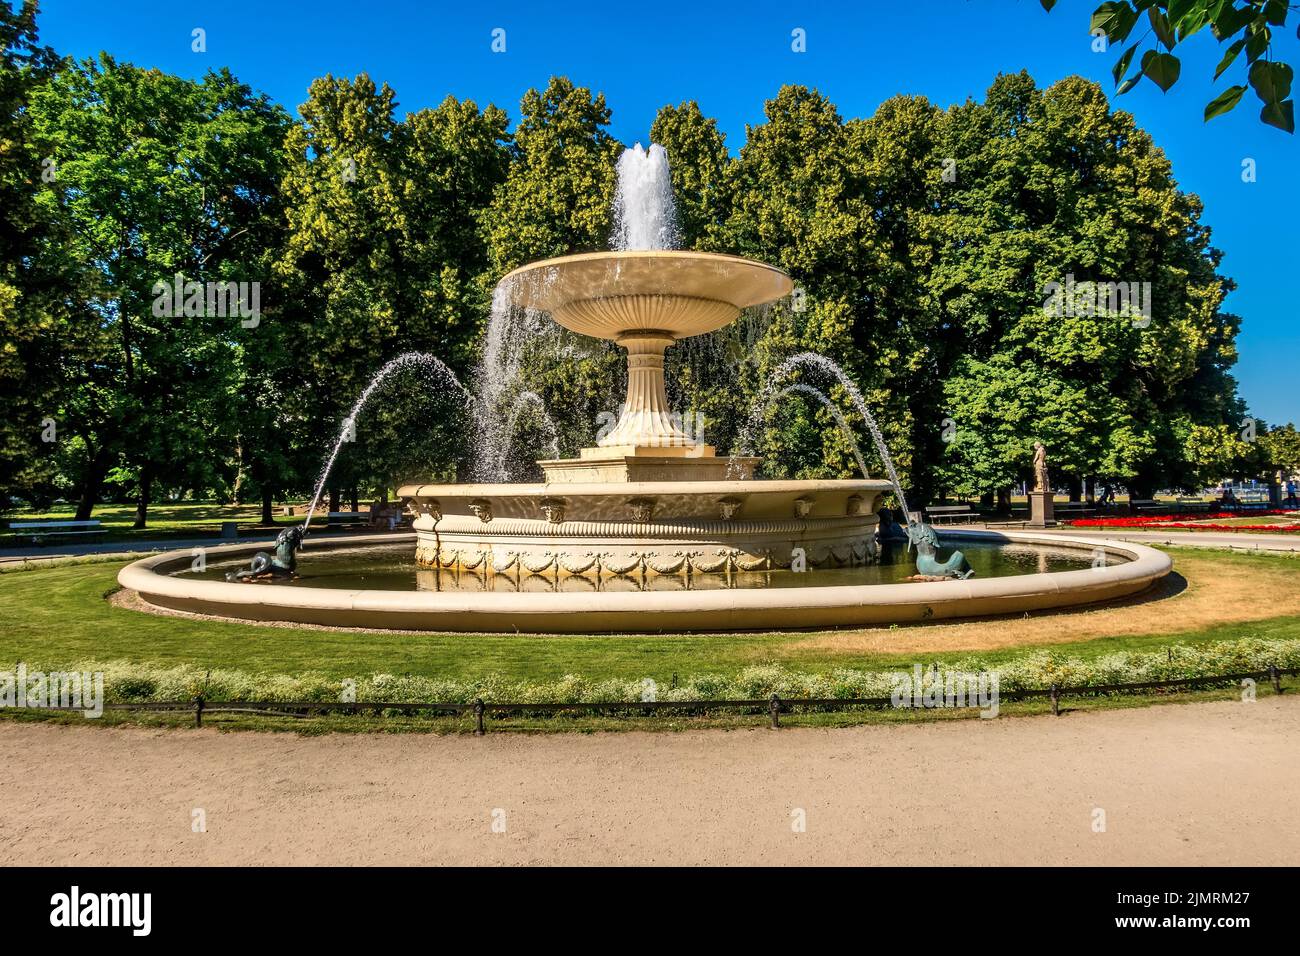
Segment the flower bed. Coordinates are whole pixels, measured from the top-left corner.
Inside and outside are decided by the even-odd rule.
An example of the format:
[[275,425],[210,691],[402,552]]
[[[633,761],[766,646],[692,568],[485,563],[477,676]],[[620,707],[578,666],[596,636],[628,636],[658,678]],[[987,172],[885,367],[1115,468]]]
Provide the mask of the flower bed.
[[[1300,532],[1300,522],[1293,524],[1231,524],[1217,523],[1222,519],[1243,517],[1239,513],[1217,512],[1210,514],[1175,513],[1163,515],[1136,515],[1074,519],[1064,522],[1073,527],[1138,528],[1154,530],[1171,529],[1227,531]],[[1254,513],[1261,517],[1288,515],[1300,515],[1297,511],[1267,510]]]

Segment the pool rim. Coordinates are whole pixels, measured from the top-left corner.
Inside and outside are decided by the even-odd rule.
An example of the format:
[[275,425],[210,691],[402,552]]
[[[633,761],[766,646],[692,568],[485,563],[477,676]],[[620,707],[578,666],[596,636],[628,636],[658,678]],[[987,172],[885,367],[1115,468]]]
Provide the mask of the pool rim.
[[[198,580],[171,573],[195,560],[193,549],[165,552],[132,562],[119,571],[118,583],[156,607],[251,621],[295,623],[332,627],[471,633],[673,633],[811,629],[960,619],[1097,604],[1143,592],[1174,569],[1172,559],[1161,551],[1136,543],[1039,532],[980,529],[943,529],[941,538],[959,544],[963,540],[1040,545],[1124,558],[1124,562],[1083,569],[947,581],[784,588],[609,592],[447,592],[305,587]],[[415,534],[378,534],[316,539],[305,551],[359,547],[415,541]],[[204,549],[207,559],[250,555],[269,546],[266,541],[236,543]]]

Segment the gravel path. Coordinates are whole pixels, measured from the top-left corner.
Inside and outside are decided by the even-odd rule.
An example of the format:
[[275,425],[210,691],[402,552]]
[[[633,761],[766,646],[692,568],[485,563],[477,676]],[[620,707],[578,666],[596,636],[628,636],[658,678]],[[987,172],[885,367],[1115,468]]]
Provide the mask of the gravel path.
[[[0,790],[0,834],[10,864],[540,863],[991,864],[1300,864],[1299,766],[1300,694],[1250,703],[1222,702],[1036,717],[851,728],[486,736],[348,735],[302,738],[289,734],[81,727],[0,722],[8,780]],[[192,832],[196,809],[203,811],[207,832]],[[1105,832],[1093,832],[1098,809],[1105,813]],[[802,811],[807,830],[794,832]]]

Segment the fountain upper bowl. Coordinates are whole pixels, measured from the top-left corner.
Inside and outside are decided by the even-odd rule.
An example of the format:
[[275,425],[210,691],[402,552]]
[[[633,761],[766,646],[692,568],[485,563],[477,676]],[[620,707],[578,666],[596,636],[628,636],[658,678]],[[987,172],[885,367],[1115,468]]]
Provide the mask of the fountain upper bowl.
[[732,323],[742,309],[783,298],[794,289],[790,277],[779,268],[737,256],[687,251],[662,251],[603,252],[565,256],[531,263],[511,272],[501,280],[507,295],[515,305],[549,312],[557,322],[573,331],[614,341],[629,334],[659,332],[676,339],[707,333]]

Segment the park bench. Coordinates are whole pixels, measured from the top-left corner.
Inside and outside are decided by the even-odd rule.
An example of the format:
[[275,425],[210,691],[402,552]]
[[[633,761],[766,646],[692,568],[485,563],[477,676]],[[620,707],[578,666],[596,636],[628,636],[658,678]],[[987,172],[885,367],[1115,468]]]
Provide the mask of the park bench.
[[1154,499],[1131,499],[1129,503],[1130,510],[1135,512],[1148,511],[1167,510],[1168,506]]
[[1204,511],[1209,511],[1212,505],[1200,498],[1187,498],[1179,497],[1175,502],[1177,511],[1181,512]]
[[1096,515],[1096,508],[1086,502],[1080,501],[1078,502],[1064,502],[1054,505],[1054,514],[1069,517],[1091,517]]
[[1268,496],[1266,492],[1250,490],[1242,490],[1234,493],[1235,500],[1223,502],[1222,506],[1224,510],[1241,512],[1248,511],[1266,510],[1269,506]]
[[943,521],[955,521],[959,519],[971,520],[979,516],[968,504],[959,505],[929,505],[924,509],[933,524]]
[[336,512],[332,511],[327,513],[328,521],[329,524],[346,523],[350,522],[355,523],[363,522],[368,524],[371,516],[366,512]]
[[104,534],[100,519],[88,520],[58,520],[10,522],[9,527],[13,538],[27,540],[38,545],[43,544],[46,538],[79,536],[83,535],[98,536]]

